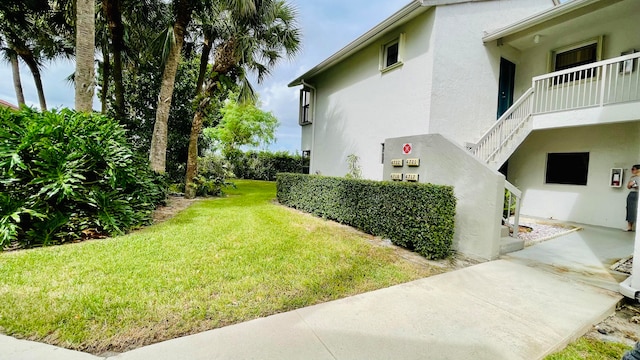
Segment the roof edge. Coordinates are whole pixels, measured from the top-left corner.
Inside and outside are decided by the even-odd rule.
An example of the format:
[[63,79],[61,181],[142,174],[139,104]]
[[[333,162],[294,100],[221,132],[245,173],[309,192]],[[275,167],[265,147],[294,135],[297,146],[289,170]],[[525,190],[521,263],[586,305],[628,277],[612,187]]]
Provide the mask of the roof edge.
[[346,57],[359,50],[386,30],[394,25],[399,21],[421,8],[427,9],[430,5],[424,5],[422,0],[414,0],[392,15],[344,47],[340,50],[288,84],[288,87],[292,87],[302,85],[302,80],[309,78],[318,74],[330,67],[341,61]]
[[503,28],[487,33],[482,39],[484,43],[486,43],[500,39],[531,27],[537,25],[541,24],[556,17],[569,13],[581,8],[602,1],[600,0],[577,0],[554,6],[551,8],[538,13]]

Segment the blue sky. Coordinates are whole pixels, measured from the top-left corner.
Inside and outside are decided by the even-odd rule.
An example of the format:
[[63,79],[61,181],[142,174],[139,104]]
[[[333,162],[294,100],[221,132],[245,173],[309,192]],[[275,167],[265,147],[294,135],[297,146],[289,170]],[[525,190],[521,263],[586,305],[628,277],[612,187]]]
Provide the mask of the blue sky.
[[[261,98],[263,109],[272,112],[280,121],[276,143],[270,146],[270,150],[283,150],[293,152],[300,150],[300,128],[297,121],[298,89],[286,87],[288,83],[322,61],[365,32],[410,2],[409,0],[322,0],[318,1],[300,0],[288,0],[298,11],[299,24],[303,33],[303,49],[297,57],[290,61],[282,61],[269,78],[256,86]],[[48,108],[74,107],[74,90],[72,85],[65,80],[73,71],[75,62],[68,60],[61,60],[54,63],[47,63],[42,71],[44,89]],[[0,62],[0,99],[16,104],[10,67],[7,62]],[[38,108],[38,98],[31,74],[25,66],[21,66],[21,78],[27,104]],[[94,102],[94,109],[100,109],[100,103]]]

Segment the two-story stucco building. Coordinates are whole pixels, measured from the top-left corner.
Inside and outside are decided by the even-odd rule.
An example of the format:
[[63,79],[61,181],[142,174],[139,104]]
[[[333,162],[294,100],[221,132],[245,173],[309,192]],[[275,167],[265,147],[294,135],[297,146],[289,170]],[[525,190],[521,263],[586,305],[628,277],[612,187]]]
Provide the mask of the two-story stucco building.
[[[389,181],[389,161],[398,154],[399,146],[389,139],[420,142],[417,150],[438,155],[428,158],[420,170],[420,181],[454,185],[459,202],[455,240],[458,250],[485,258],[496,258],[500,251],[494,240],[498,235],[505,186],[519,196],[522,213],[529,216],[620,228],[625,226],[625,181],[630,175],[630,167],[640,162],[640,21],[640,0],[574,0],[561,3],[553,0],[415,0],[335,54],[291,82],[289,86],[301,86],[300,118],[303,156],[309,156],[309,172],[338,176],[347,174],[347,157],[352,154],[359,157],[363,177]],[[427,137],[436,134],[445,140]]]

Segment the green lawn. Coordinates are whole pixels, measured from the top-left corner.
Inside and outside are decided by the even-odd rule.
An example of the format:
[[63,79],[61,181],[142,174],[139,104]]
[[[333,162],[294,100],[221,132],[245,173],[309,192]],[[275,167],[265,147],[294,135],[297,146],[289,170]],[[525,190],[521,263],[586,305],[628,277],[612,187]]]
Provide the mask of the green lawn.
[[624,344],[612,342],[608,342],[582,337],[568,346],[563,350],[548,356],[543,360],[617,360],[621,359],[624,354],[627,350],[631,350],[631,347]]
[[275,183],[238,180],[236,190],[227,191],[228,197],[199,201],[169,221],[117,238],[0,254],[0,333],[95,353],[106,351],[122,351],[147,344],[393,285],[431,275],[441,271],[417,266],[398,258],[391,249],[370,245],[366,236],[339,225],[303,214],[275,204]]

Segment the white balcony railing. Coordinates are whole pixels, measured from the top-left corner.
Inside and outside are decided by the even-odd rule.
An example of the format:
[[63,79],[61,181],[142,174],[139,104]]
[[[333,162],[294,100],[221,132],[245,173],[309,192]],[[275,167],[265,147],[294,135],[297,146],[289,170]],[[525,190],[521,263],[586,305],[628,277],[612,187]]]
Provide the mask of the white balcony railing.
[[640,72],[638,68],[640,53],[635,53],[611,59],[539,76],[532,79],[535,97],[533,113],[536,114],[608,105],[640,100]]
[[532,115],[552,112],[573,110],[636,101],[640,101],[640,52],[535,77],[532,81],[532,87],[509,108],[479,140],[476,144],[470,145],[469,149],[472,153],[485,162],[500,166],[531,131]]

